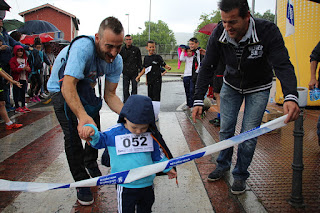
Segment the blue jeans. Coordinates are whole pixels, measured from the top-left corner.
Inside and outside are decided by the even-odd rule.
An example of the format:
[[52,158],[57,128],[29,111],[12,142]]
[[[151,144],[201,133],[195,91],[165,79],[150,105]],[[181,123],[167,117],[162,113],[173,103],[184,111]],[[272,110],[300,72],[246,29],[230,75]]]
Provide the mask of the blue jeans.
[[185,90],[187,106],[189,106],[191,108],[193,105],[193,97],[194,93],[193,89],[194,87],[192,80],[192,76],[187,76],[183,78],[183,81]]
[[[245,106],[241,130],[241,132],[244,132],[261,125],[262,120],[265,109],[267,105],[269,96],[270,90],[266,90],[258,92],[247,94],[241,94],[224,83],[223,84],[220,94],[220,112],[221,116],[220,135],[220,141],[227,139],[234,136],[236,127],[238,114],[243,101],[245,99]],[[257,142],[257,137],[246,141],[238,145],[237,160],[235,167],[232,173],[235,179],[246,180],[250,175],[247,170],[252,160]],[[218,167],[225,169],[230,168],[233,152],[233,147],[226,149],[221,151],[217,160]]]

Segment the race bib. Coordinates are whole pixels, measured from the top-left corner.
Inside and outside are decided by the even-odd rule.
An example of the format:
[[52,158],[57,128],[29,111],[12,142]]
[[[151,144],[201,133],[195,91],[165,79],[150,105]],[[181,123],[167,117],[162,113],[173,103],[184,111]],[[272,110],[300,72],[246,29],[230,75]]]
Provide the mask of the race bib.
[[151,71],[152,67],[153,66],[148,66],[150,67],[145,68],[145,74],[147,74]]
[[146,152],[150,152],[154,151],[153,142],[153,140],[150,132],[145,132],[147,133],[139,134],[141,135],[129,134],[115,136],[115,140],[117,155],[132,153]]

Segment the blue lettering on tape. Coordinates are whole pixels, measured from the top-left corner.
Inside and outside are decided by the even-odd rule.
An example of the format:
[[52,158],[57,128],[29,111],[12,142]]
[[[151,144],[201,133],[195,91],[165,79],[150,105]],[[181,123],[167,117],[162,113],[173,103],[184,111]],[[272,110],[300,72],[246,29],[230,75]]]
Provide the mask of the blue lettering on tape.
[[109,185],[120,184],[124,183],[125,180],[129,172],[129,171],[130,170],[126,171],[115,173],[105,176],[100,177],[97,182],[97,185]]
[[235,136],[229,139],[236,142],[242,142],[246,140],[254,138],[268,132],[272,131],[273,130],[266,127],[262,128],[258,127],[255,128],[250,130]]
[[50,190],[64,188],[70,188],[70,184],[66,184],[66,185],[61,186],[50,189]]
[[201,153],[196,153],[191,155],[189,154],[184,155],[176,158],[170,159],[168,164],[167,165],[165,169],[167,169],[173,167],[177,165],[182,164],[186,162],[191,161],[193,160],[201,157],[204,156],[205,152],[199,152]]

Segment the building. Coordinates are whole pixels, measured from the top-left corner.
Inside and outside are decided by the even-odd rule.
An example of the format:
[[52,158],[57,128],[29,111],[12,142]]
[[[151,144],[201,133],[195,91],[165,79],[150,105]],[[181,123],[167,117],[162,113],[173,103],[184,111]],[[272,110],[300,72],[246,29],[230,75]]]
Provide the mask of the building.
[[[283,36],[285,44],[287,48],[289,53],[290,59],[294,67],[297,78],[298,87],[303,87],[308,88],[308,84],[310,80],[310,55],[313,49],[319,41],[320,37],[320,32],[319,28],[320,24],[320,0],[292,0],[294,13],[294,33],[286,37],[286,28],[287,6],[288,0],[277,0],[277,24]],[[277,89],[275,99],[277,103],[282,104],[284,100],[281,87],[279,80],[277,80]],[[307,106],[320,106],[320,100],[316,101],[310,101],[310,98],[308,94]]]
[[58,32],[54,34],[52,32],[52,36],[53,36],[57,39],[61,38],[70,41],[78,35],[79,27],[80,23],[78,18],[76,16],[56,7],[50,4],[44,4],[44,5],[19,13],[20,16],[24,17],[24,21],[37,20],[43,20],[51,23],[57,27],[61,32]]

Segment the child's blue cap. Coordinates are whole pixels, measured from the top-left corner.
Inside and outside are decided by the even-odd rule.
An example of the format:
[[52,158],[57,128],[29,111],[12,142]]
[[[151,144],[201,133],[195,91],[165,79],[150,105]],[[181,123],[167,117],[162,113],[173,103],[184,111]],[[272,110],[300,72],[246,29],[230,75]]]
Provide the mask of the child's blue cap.
[[131,122],[135,124],[154,124],[155,122],[155,118],[153,106],[151,98],[147,97],[148,96],[136,95],[131,95],[127,100],[124,105],[119,115],[118,123],[125,123],[124,117],[125,118],[126,118]]

